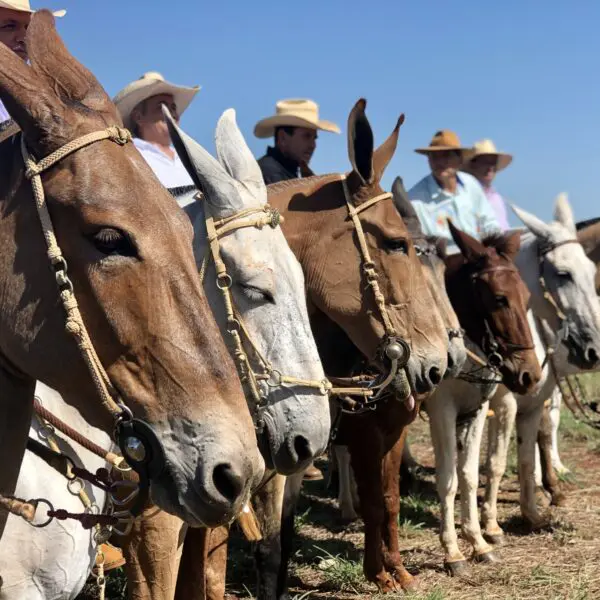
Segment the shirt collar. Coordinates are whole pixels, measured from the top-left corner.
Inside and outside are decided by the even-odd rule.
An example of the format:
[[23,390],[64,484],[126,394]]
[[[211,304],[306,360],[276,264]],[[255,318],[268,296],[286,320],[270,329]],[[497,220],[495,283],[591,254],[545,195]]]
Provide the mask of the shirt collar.
[[176,153],[173,159],[164,153],[162,150],[152,143],[145,140],[141,138],[135,137],[134,136],[133,141],[134,145],[139,148],[152,151],[170,160],[175,160],[178,156],[173,145],[169,146]]
[[[438,199],[441,196],[451,197],[455,195],[448,192],[442,189],[439,185],[432,173],[428,177],[428,181],[427,183],[429,190],[430,197],[434,200]],[[464,187],[464,182],[461,177],[459,173],[457,173],[457,183],[459,187]]]
[[277,147],[273,147],[269,146],[267,149],[267,155],[274,159],[282,165],[286,170],[295,175],[297,175],[299,167],[299,163],[296,161],[285,156]]

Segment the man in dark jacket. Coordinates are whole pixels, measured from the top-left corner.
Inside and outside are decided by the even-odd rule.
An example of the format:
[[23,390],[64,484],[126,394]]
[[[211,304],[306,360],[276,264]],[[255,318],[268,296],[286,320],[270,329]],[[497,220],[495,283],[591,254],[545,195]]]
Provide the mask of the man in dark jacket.
[[337,133],[341,132],[339,127],[333,123],[319,119],[318,106],[315,102],[305,99],[290,99],[279,101],[276,106],[276,115],[263,119],[256,124],[254,132],[258,138],[274,138],[274,147],[267,147],[267,153],[258,160],[266,185],[303,176],[310,173],[308,165],[316,147],[317,134],[318,130],[322,130]]
[[[266,185],[313,174],[308,165],[316,147],[317,134],[318,130],[340,133],[339,127],[333,123],[319,119],[318,106],[314,101],[303,99],[280,100],[276,105],[276,115],[263,119],[256,124],[254,132],[258,138],[274,138],[274,147],[267,147],[267,153],[258,160]],[[323,473],[312,464],[305,470],[304,479],[313,481],[323,479]]]

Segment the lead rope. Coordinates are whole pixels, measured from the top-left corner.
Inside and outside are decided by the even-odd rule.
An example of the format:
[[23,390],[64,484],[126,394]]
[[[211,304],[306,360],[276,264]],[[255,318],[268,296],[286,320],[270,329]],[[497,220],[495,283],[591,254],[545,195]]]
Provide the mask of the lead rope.
[[[104,565],[105,559],[104,554],[101,549],[101,544],[110,538],[110,530],[103,530],[98,522],[95,526],[94,541],[97,543],[94,567],[92,569],[92,575],[96,582],[99,600],[105,600],[105,594],[106,580],[104,574]],[[95,505],[91,501],[85,489],[83,481],[78,477],[73,474],[71,464],[67,462],[67,488],[70,493],[78,496],[84,507],[85,512],[92,512]],[[56,453],[60,453],[60,448],[57,441],[51,424],[38,414],[35,414],[41,427],[39,434],[41,438],[45,440],[50,448]]]
[[60,291],[60,297],[67,315],[65,330],[74,337],[90,373],[103,405],[115,419],[124,415],[123,407],[114,400],[117,395],[98,357],[82,318],[74,292],[73,285],[67,274],[67,263],[57,242],[52,222],[47,207],[41,174],[70,154],[99,141],[108,139],[122,146],[131,141],[131,134],[125,129],[117,127],[110,127],[105,130],[92,133],[72,141],[36,163],[27,149],[24,136],[21,136],[21,150],[25,167],[25,177],[30,180],[38,214],[47,248],[47,255],[55,271],[55,278]]

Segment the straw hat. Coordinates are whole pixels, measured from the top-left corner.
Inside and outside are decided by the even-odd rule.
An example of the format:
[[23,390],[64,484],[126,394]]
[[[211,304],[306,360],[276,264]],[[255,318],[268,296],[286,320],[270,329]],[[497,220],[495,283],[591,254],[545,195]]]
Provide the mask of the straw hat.
[[[32,14],[37,11],[31,9],[29,0],[0,0],[0,8],[4,8],[20,12],[24,12]],[[54,11],[52,14],[56,17],[62,17],[66,14],[66,10],[62,10]]]
[[153,96],[164,94],[173,95],[178,111],[180,117],[185,111],[199,90],[200,86],[189,87],[179,86],[166,81],[160,73],[156,72],[147,72],[138,79],[128,85],[115,95],[113,101],[119,111],[123,120],[125,127],[131,129],[132,125],[130,117],[133,110],[139,103]]
[[469,163],[478,156],[487,155],[497,156],[497,165],[496,170],[500,171],[508,166],[512,161],[512,155],[498,151],[492,140],[488,139],[484,139],[475,143],[472,149],[468,150],[465,155],[465,162]]
[[268,138],[274,136],[275,128],[282,126],[290,126],[301,127],[318,130],[322,130],[335,133],[340,133],[340,128],[335,124],[329,121],[319,119],[318,106],[314,101],[307,99],[287,99],[276,102],[276,115],[260,120],[256,125],[254,131],[255,136],[259,138]]
[[468,149],[461,146],[459,137],[453,132],[449,130],[440,130],[434,134],[429,146],[425,148],[417,148],[414,152],[421,154],[427,155],[433,152],[455,150],[464,154]]

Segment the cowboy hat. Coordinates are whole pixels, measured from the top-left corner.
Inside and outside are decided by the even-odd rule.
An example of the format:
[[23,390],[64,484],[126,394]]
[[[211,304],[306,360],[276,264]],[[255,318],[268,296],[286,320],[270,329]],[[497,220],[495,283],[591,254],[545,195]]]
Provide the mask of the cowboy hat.
[[442,151],[449,151],[453,150],[458,151],[462,154],[466,152],[468,149],[461,146],[459,137],[453,132],[449,130],[441,130],[435,133],[428,147],[415,149],[416,153],[427,155],[433,152]]
[[497,157],[497,165],[496,170],[499,171],[507,167],[512,161],[512,155],[498,151],[492,140],[488,139],[484,139],[475,143],[472,149],[468,150],[465,154],[465,163],[469,163],[477,157],[484,155],[491,155]]
[[[32,14],[37,11],[31,9],[29,0],[0,0],[0,8],[4,8],[20,12],[24,12]],[[58,10],[51,13],[56,17],[62,17],[66,14],[66,10],[62,9],[63,10]]]
[[125,127],[131,129],[132,125],[130,117],[133,110],[139,103],[153,96],[164,94],[168,94],[173,96],[178,109],[179,117],[185,111],[199,90],[200,86],[189,87],[179,86],[166,81],[160,73],[156,72],[147,72],[138,79],[128,85],[115,95],[113,101],[119,111],[123,120]]
[[276,102],[276,115],[262,119],[256,125],[254,131],[255,136],[259,138],[268,138],[274,136],[275,128],[282,126],[304,127],[309,129],[322,130],[335,133],[340,133],[339,127],[335,124],[329,121],[319,119],[318,106],[314,101],[307,99],[287,99]]

